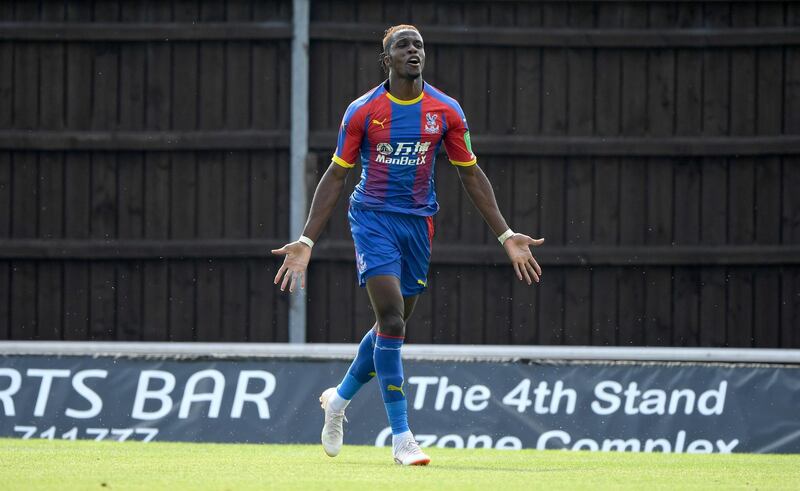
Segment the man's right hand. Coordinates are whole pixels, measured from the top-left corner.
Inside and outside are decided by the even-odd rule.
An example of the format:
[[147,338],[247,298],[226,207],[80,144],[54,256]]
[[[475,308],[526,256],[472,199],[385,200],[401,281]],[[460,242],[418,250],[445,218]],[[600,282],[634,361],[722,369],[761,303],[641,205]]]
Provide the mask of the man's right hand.
[[301,288],[305,288],[305,274],[311,255],[311,248],[307,245],[299,241],[295,241],[286,245],[279,249],[272,250],[271,252],[276,255],[286,255],[285,260],[275,276],[274,284],[281,282],[281,291],[285,291],[288,283],[290,292],[294,292],[299,277],[299,283]]

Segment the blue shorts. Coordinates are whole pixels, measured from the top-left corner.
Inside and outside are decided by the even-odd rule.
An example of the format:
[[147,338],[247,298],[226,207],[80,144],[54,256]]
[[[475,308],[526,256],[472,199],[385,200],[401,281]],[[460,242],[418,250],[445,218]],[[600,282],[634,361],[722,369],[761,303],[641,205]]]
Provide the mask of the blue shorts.
[[350,207],[348,214],[352,236],[354,240],[359,286],[364,287],[368,278],[379,275],[391,275],[400,279],[402,296],[407,297],[419,294],[426,289],[433,233],[433,217],[354,208]]

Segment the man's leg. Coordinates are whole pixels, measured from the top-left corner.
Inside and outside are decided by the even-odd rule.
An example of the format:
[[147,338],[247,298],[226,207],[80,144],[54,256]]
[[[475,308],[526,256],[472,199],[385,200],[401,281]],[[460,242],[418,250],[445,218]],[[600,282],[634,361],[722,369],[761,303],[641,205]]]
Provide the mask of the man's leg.
[[[337,387],[336,394],[329,399],[328,404],[335,411],[344,410],[358,391],[376,375],[374,361],[374,353],[378,328],[378,322],[376,318],[376,323],[366,334],[361,341],[356,355],[344,377]],[[403,318],[406,323],[413,312],[418,297],[416,295],[411,297],[403,297],[404,309]]]
[[393,441],[393,454],[397,462],[406,465],[426,465],[431,459],[421,451],[409,428],[407,413],[407,402],[403,387],[404,381],[401,351],[405,335],[406,313],[409,317],[416,303],[416,297],[403,298],[401,291],[400,281],[397,277],[385,275],[371,277],[367,281],[367,288],[373,308],[377,317],[378,330],[374,356],[374,362],[387,415],[392,429]]

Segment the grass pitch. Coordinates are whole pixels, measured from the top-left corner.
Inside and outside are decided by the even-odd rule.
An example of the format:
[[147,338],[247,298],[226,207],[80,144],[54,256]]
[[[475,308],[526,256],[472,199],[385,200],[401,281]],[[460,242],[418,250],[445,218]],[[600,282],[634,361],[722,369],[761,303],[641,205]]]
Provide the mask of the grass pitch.
[[65,441],[0,439],[0,487],[4,490],[128,490],[185,490],[308,489],[349,490],[363,489],[452,490],[476,489],[494,491],[524,489],[800,489],[800,455],[693,455],[548,451],[522,451],[427,449],[433,463],[426,467],[399,467],[392,462],[389,449],[363,446],[346,446],[337,458],[326,457],[319,445],[262,445]]

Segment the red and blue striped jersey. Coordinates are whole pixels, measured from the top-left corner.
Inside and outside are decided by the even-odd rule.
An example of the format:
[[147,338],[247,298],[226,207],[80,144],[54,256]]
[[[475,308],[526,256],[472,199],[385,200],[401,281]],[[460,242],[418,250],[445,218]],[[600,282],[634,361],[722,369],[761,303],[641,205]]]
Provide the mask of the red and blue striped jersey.
[[439,210],[435,192],[434,173],[435,157],[442,143],[452,164],[460,166],[475,165],[477,160],[472,152],[468,127],[464,113],[457,101],[430,85],[425,83],[422,93],[416,99],[405,101],[393,97],[386,88],[385,84],[381,84],[351,103],[344,115],[339,132],[337,148],[333,156],[333,162],[351,169],[360,155],[362,167],[360,180],[350,198],[351,206],[363,209],[379,210],[426,216],[434,215]]

